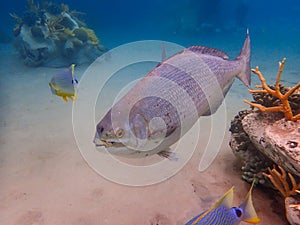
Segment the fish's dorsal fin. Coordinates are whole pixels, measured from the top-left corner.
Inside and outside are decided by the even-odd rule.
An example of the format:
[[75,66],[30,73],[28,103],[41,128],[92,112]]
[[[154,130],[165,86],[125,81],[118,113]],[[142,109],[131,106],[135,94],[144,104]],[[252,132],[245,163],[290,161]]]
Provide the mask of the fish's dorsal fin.
[[166,54],[165,45],[163,41],[161,47],[162,47],[162,51],[161,62],[158,63],[156,67],[158,67],[167,59]]
[[162,44],[162,61],[165,61],[166,59],[166,54],[165,45],[163,41]]
[[223,206],[229,209],[230,208],[232,208],[233,204],[233,193],[234,187],[233,187],[227,191],[211,208],[199,216],[192,224],[193,225],[195,225],[209,213],[215,209],[220,206]]
[[214,56],[220,57],[224,59],[229,59],[229,58],[225,52],[224,54],[224,52],[217,49],[207,47],[203,46],[192,46],[187,49],[189,50],[196,53],[201,54],[206,54]]
[[252,198],[252,190],[254,185],[254,181],[253,181],[250,189],[247,195],[246,196],[245,200],[240,206],[240,207],[243,211],[243,217],[242,221],[249,223],[255,224],[260,223],[261,220],[258,217],[256,213],[255,209],[253,205]]
[[224,206],[228,208],[231,208],[233,205],[233,193],[234,187],[233,187],[227,191],[214,205],[212,208],[213,209],[214,209],[220,206]]
[[75,68],[76,64],[72,63],[74,64],[71,64],[70,68],[72,77],[74,80],[75,76],[74,73],[75,75]]

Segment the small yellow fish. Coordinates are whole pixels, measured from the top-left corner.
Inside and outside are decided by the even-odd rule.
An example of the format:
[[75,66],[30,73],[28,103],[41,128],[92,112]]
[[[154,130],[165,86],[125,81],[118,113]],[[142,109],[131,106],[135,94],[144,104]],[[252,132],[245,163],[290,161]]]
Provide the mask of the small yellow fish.
[[67,70],[57,74],[53,76],[50,82],[49,83],[50,89],[51,87],[51,92],[55,95],[62,97],[65,102],[68,102],[68,98],[74,101],[77,99],[77,86],[78,82],[74,75],[74,70],[75,64],[72,64]]

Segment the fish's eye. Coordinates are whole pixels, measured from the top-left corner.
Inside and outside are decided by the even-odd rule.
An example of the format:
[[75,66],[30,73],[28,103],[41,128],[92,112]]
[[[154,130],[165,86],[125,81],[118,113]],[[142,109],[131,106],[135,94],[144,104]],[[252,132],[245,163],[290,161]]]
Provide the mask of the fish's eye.
[[116,137],[118,138],[122,138],[124,136],[124,132],[125,133],[123,129],[118,129],[116,132]]
[[243,213],[241,209],[239,208],[234,208],[235,213],[238,218],[241,218]]
[[98,133],[101,134],[103,134],[101,133],[105,130],[104,129],[101,125],[101,127],[98,127]]

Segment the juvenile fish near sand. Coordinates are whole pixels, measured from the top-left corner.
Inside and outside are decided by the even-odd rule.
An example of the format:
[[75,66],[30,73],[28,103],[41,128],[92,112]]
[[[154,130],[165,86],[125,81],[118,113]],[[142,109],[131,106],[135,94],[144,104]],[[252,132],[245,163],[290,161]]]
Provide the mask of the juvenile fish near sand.
[[67,98],[73,100],[73,101],[77,99],[77,86],[78,82],[76,78],[75,79],[74,70],[75,64],[72,64],[67,70],[59,73],[53,76],[49,84],[52,94],[62,97],[65,102],[69,101],[68,100]]
[[179,52],[160,63],[134,86],[129,92],[111,107],[111,108],[97,125],[94,141],[96,147],[104,146],[108,152],[122,155],[130,157],[144,157],[153,154],[158,154],[165,157],[170,157],[169,146],[178,141],[195,123],[200,116],[205,116],[213,114],[221,104],[225,96],[229,90],[236,76],[248,87],[250,87],[250,40],[248,30],[242,50],[236,59],[232,60],[223,52],[219,50],[201,46],[192,46]]
[[260,220],[257,216],[252,202],[252,198],[251,194],[254,182],[248,193],[244,202],[238,207],[232,207],[233,197],[233,187],[228,192],[215,203],[213,207],[195,217],[184,225],[238,225],[242,221],[249,223],[256,224],[260,222]]

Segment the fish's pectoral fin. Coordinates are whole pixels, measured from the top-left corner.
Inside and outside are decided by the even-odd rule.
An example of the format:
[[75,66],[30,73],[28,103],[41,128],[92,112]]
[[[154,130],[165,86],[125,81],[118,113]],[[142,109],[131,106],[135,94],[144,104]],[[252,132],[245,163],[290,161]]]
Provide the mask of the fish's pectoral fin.
[[242,208],[244,213],[242,221],[249,223],[256,224],[260,222],[261,221],[258,217],[256,213],[255,209],[253,205],[252,198],[252,190],[254,185],[254,181],[253,181],[250,189],[247,195],[245,200],[240,206],[241,210]]
[[177,158],[176,153],[172,152],[171,149],[166,149],[168,150],[164,150],[158,153],[157,154],[162,157],[166,158],[172,161],[178,161],[178,156]]

